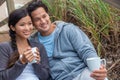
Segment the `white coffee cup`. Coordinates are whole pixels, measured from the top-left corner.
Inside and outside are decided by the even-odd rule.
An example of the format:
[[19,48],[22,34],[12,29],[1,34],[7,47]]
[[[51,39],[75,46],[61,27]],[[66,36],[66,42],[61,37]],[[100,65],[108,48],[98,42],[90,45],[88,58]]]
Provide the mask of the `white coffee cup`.
[[106,60],[104,59],[100,59],[100,57],[91,57],[93,58],[88,58],[86,59],[87,63],[87,65],[90,71],[99,70],[101,65],[107,66],[106,65]]
[[37,61],[35,59],[36,55],[37,57],[36,51],[37,53],[37,47],[33,47],[32,50],[33,56],[34,54],[34,60],[30,63],[36,63]]

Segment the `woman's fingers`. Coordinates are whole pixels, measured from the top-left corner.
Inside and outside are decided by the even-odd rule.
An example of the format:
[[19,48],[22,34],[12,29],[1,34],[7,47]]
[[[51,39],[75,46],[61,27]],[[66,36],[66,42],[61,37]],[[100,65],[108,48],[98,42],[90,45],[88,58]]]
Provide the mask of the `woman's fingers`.
[[38,64],[40,62],[41,58],[40,59],[40,54],[38,48],[35,49],[37,49],[36,52],[32,53],[32,52],[31,48],[27,48],[23,53],[22,56],[22,60],[24,63],[33,62],[31,61],[36,60]]

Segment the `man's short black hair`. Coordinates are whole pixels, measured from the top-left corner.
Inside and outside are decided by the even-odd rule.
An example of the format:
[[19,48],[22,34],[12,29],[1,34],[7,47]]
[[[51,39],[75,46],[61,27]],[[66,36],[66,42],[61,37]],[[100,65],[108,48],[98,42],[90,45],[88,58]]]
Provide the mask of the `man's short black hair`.
[[48,14],[48,7],[41,1],[34,1],[36,0],[32,1],[28,6],[27,9],[30,16],[31,16],[31,13],[38,8],[43,7],[41,8],[45,8],[44,9]]

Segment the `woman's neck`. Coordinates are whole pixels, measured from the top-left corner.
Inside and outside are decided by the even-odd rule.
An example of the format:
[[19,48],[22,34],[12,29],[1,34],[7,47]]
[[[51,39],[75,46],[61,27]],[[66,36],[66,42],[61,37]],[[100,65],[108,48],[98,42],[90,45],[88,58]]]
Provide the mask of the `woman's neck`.
[[29,46],[30,48],[30,46],[27,39],[16,39],[16,42],[19,53],[22,54]]

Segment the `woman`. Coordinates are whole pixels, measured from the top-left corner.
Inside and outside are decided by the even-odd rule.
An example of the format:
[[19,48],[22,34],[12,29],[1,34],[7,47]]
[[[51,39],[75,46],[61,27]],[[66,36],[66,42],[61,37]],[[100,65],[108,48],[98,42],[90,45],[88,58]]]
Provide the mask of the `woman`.
[[[9,17],[8,24],[10,31],[9,29],[9,34],[11,38],[11,41],[7,42],[4,42],[0,43],[0,80],[47,80],[49,77],[49,69],[47,55],[45,50],[42,44],[40,44],[36,43],[33,39],[29,40],[27,39],[29,38],[31,33],[33,29],[33,27],[31,19],[26,9],[17,9],[11,13]],[[31,49],[34,47],[37,47],[37,51],[35,52],[36,56],[34,56]],[[34,64],[33,61],[35,58],[36,62]]]

